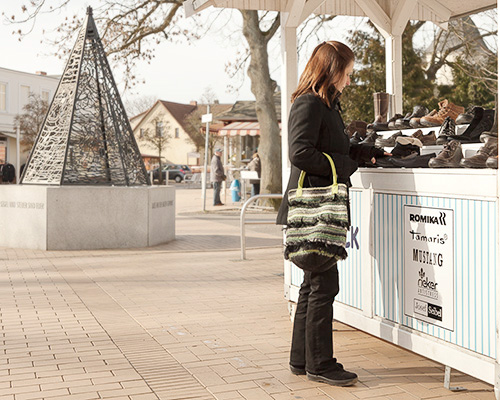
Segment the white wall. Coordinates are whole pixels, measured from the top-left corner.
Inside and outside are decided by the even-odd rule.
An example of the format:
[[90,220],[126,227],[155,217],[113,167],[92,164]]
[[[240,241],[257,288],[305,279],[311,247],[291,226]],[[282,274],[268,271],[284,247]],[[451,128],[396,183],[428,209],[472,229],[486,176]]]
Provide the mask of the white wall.
[[[23,91],[26,91],[21,87],[29,87],[29,92],[42,96],[42,92],[49,92],[49,103],[52,99],[59,83],[59,77],[49,76],[12,70],[0,67],[0,83],[6,85],[6,105],[5,110],[0,109],[0,136],[5,133],[6,136],[15,135],[13,122],[16,115],[22,112],[22,108],[27,100],[23,98]],[[15,165],[16,163],[16,141],[8,139],[6,144],[7,150],[7,161]],[[21,154],[21,164],[26,160],[27,154]],[[4,146],[5,142],[0,142],[0,146]]]

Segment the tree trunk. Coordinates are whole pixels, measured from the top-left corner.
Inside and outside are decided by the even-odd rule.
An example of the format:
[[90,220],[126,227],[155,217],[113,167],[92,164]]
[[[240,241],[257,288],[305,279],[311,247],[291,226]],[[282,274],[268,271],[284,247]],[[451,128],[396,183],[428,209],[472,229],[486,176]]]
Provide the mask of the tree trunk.
[[[251,81],[251,90],[255,97],[257,118],[260,126],[260,140],[258,152],[261,159],[261,193],[282,193],[281,166],[281,145],[280,130],[273,96],[277,83],[270,78],[267,45],[270,37],[260,30],[258,12],[245,10],[241,12],[243,16],[243,33],[248,43],[250,51],[250,64],[248,70],[248,75]],[[275,206],[280,202],[272,202]]]

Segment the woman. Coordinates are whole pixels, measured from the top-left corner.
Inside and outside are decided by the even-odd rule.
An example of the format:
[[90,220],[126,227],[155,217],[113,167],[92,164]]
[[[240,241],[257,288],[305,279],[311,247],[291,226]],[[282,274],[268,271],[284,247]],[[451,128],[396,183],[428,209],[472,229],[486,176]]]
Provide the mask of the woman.
[[[354,65],[354,55],[351,49],[339,42],[329,41],[322,43],[316,47],[301,76],[297,89],[292,95],[292,105],[289,118],[288,130],[289,140],[289,156],[291,163],[291,173],[285,196],[286,200],[289,190],[297,188],[300,170],[307,172],[304,187],[324,187],[332,184],[332,173],[328,159],[321,153],[325,152],[331,156],[335,164],[339,183],[350,185],[349,177],[357,170],[358,162],[349,157],[350,149],[349,137],[344,133],[345,126],[342,119],[339,98],[345,87],[349,85]],[[301,286],[294,321],[290,360],[290,368],[293,373],[299,375],[307,375],[310,380],[324,382],[332,385],[345,386],[354,384],[357,380],[357,375],[344,369],[333,356],[332,334],[333,302],[339,290],[339,280],[336,262],[332,260],[330,268],[323,272],[312,272],[304,271],[304,280]],[[364,158],[375,162],[374,155],[384,155],[383,151],[372,147],[361,150],[358,146],[356,150],[356,158]],[[281,205],[277,219],[278,224],[287,225],[288,203],[284,200]]]

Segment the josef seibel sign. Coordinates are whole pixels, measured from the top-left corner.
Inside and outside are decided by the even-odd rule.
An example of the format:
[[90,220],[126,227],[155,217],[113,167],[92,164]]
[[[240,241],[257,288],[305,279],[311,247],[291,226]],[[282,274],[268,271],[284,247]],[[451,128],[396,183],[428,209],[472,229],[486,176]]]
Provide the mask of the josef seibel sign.
[[404,313],[408,316],[453,331],[454,327],[454,212],[450,209],[435,208],[405,205],[404,210]]

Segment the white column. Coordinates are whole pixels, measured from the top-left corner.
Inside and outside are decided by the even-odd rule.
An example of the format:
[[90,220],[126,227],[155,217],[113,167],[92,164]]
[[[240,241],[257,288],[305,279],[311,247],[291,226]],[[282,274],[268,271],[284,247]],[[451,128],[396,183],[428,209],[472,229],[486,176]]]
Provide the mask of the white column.
[[21,141],[20,134],[20,128],[19,125],[16,129],[16,184],[20,184],[20,169],[21,165],[20,158],[20,139]]
[[402,114],[403,110],[402,103],[403,105],[403,91],[402,84],[403,86],[402,73],[402,35],[385,35],[386,49],[386,92],[393,95],[391,104],[389,108],[390,116],[394,115],[396,113]]
[[[288,118],[291,105],[290,99],[293,92],[296,88],[298,80],[298,66],[296,27],[286,27],[286,21],[289,19],[287,13],[281,13],[281,50],[282,64],[281,69],[282,73],[281,80],[281,134],[282,156],[282,180],[283,194],[286,189],[290,172],[290,164],[288,154]],[[285,297],[289,299],[289,290],[291,283],[291,267],[290,262],[285,261],[284,266],[284,285]]]
[[[500,224],[497,216],[497,235],[496,252],[497,256],[496,275],[496,294],[497,292],[496,301],[496,351],[495,374],[495,381],[494,390],[496,399],[500,400],[500,294],[499,296],[500,290]],[[500,175],[497,169],[497,215],[500,215],[500,199],[499,195],[500,185]],[[500,28],[500,22],[497,15],[497,24]],[[497,0],[497,7],[500,7],[500,0]],[[497,67],[500,68],[500,59]]]

